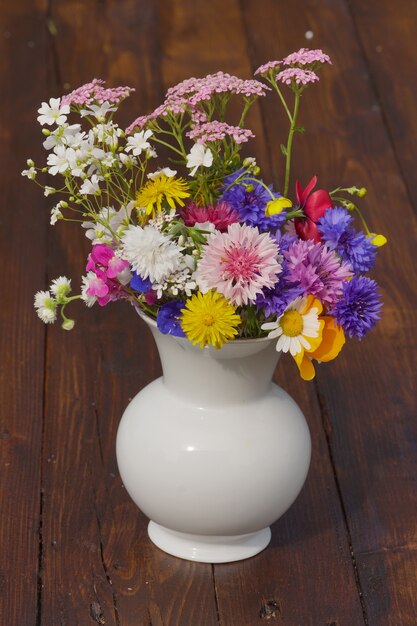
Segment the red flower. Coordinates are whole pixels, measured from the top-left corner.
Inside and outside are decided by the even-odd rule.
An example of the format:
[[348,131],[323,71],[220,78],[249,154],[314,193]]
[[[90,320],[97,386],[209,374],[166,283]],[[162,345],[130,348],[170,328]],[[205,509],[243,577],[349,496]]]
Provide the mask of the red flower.
[[311,239],[317,244],[321,239],[321,235],[317,227],[317,222],[324,214],[326,210],[332,206],[332,201],[328,192],[321,189],[315,191],[311,193],[317,182],[317,178],[315,175],[310,181],[304,190],[302,188],[298,180],[296,182],[296,197],[298,206],[303,209],[306,218],[296,218],[294,221],[296,231],[299,237],[303,240]]

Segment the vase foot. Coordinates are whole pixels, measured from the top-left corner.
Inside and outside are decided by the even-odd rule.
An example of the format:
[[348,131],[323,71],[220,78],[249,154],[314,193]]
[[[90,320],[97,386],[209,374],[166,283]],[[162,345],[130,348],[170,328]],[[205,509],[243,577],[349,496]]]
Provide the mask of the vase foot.
[[271,532],[269,527],[253,533],[233,536],[211,536],[183,533],[168,529],[150,520],[148,527],[148,534],[152,542],[159,548],[167,553],[180,558],[192,561],[210,563],[224,563],[242,560],[254,556],[266,548],[271,538]]

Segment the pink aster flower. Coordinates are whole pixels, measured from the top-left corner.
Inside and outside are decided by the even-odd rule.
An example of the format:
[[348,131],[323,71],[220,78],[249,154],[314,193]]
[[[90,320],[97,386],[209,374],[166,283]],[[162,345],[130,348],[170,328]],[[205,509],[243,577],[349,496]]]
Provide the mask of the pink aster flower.
[[194,203],[190,203],[182,210],[182,217],[186,226],[193,226],[197,223],[211,222],[219,231],[225,231],[231,224],[239,222],[239,217],[238,215],[227,202],[221,201],[215,205],[211,205],[204,207],[199,207]]
[[349,264],[341,261],[337,254],[321,243],[315,243],[311,240],[297,240],[290,245],[288,250],[283,252],[286,262],[286,280],[303,289],[305,295],[310,294],[316,297],[328,308],[333,307],[340,298],[343,292],[343,284],[352,274]]
[[319,79],[318,75],[314,72],[310,70],[306,70],[298,68],[289,68],[277,73],[276,80],[288,85],[290,85],[293,83],[305,85],[309,83],[317,82]]
[[268,233],[260,234],[257,228],[236,223],[229,226],[227,232],[223,233],[218,232],[211,234],[203,250],[196,274],[196,278],[200,288],[203,292],[214,289],[225,296],[232,304],[237,306],[255,302],[257,295],[261,293],[264,288],[271,288],[276,284],[278,274],[282,272],[281,258],[278,253],[278,246]]

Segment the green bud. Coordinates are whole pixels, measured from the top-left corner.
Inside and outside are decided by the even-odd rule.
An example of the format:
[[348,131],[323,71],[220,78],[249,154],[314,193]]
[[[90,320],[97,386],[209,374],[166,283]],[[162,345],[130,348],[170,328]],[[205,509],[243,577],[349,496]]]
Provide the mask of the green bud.
[[74,320],[69,319],[65,319],[62,324],[62,327],[63,329],[68,331],[73,329],[75,324]]
[[49,168],[45,167],[41,169],[42,173],[47,173],[48,169]]
[[357,191],[357,193],[358,197],[362,198],[363,197],[367,194],[367,189],[363,187]]
[[51,131],[49,129],[43,128],[42,130],[42,134],[45,136],[49,136],[51,135]]
[[246,186],[246,191],[249,192],[249,193],[254,191],[254,185],[252,184],[250,184]]
[[83,200],[79,198],[75,199],[75,204],[82,204]]
[[27,159],[27,165],[30,167],[34,167],[35,164],[33,160],[31,159]]
[[355,204],[351,203],[353,202],[349,202],[346,204],[346,208],[351,211],[355,210],[356,208]]
[[111,175],[108,171],[104,176],[104,179],[109,180],[111,179]]
[[65,209],[67,209],[69,205],[68,204],[66,201],[61,201],[60,204],[61,207]]
[[253,171],[254,175],[257,176],[260,174],[261,170],[259,166],[256,166]]

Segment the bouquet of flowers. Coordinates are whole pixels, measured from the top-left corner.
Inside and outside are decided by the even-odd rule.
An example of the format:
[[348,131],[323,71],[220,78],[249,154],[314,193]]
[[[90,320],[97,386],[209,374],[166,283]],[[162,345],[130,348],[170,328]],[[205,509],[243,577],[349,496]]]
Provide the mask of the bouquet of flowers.
[[[59,309],[64,330],[73,329],[74,321],[65,315],[68,304],[79,298],[89,307],[121,300],[130,302],[156,321],[160,332],[186,338],[202,348],[211,344],[217,349],[230,340],[270,336],[277,338],[276,350],[292,354],[304,379],[314,378],[314,361],[329,361],[339,354],[346,336],[362,338],[379,319],[381,303],[376,282],[365,275],[374,266],[377,249],[387,241],[384,236],[371,233],[353,197],[363,198],[367,189],[351,186],[327,191],[318,188],[316,175],[304,186],[296,179],[294,197],[290,190],[291,155],[294,135],[304,131],[298,124],[300,101],[308,87],[319,80],[318,71],[331,60],[323,51],[303,48],[279,61],[268,62],[255,71],[259,79],[244,80],[220,71],[201,79],[190,78],[169,89],[163,103],[151,113],[137,118],[125,131],[113,119],[120,104],[134,90],[129,87],[108,88],[98,78],[62,97],[43,102],[38,112],[48,154],[46,167],[38,168],[30,158],[23,174],[43,187],[45,196],[56,195],[59,199],[51,211],[51,225],[61,221],[79,222],[92,245],[79,295],[71,295],[70,279],[62,276],[52,281],[49,291],[39,291],[35,297],[35,309],[44,323],[54,323]],[[290,125],[287,140],[280,146],[283,159],[282,189],[277,191],[262,179],[260,168],[253,157],[241,158],[241,147],[255,135],[245,125],[246,116],[255,100],[275,94]],[[56,186],[40,184],[42,173],[61,180]],[[230,102],[239,103],[239,119],[230,119]],[[157,151],[162,145],[168,160],[158,166]],[[355,229],[355,215],[362,229]]]

